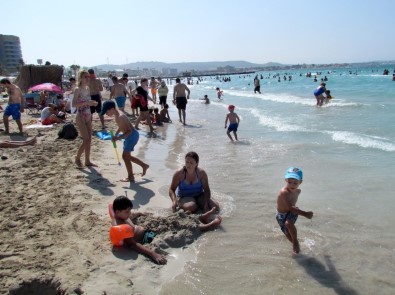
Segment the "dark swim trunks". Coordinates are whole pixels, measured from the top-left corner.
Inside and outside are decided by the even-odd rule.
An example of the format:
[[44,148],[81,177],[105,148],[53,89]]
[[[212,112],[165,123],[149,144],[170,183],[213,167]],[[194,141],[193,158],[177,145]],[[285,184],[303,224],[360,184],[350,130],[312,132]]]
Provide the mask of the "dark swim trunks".
[[99,114],[100,114],[102,107],[102,103],[101,98],[99,94],[95,95],[91,95],[91,99],[97,102],[98,102],[97,106],[91,106],[90,109],[92,114],[96,112]]
[[177,109],[185,110],[186,109],[187,99],[186,97],[176,97],[176,103]]
[[238,124],[239,123],[232,123],[230,124],[229,125],[227,130],[230,132],[233,131],[237,132]]
[[294,225],[298,217],[299,216],[290,212],[282,213],[277,212],[276,215],[276,219],[280,227],[284,234],[288,235],[288,231],[285,225],[285,223],[287,220],[293,223]]

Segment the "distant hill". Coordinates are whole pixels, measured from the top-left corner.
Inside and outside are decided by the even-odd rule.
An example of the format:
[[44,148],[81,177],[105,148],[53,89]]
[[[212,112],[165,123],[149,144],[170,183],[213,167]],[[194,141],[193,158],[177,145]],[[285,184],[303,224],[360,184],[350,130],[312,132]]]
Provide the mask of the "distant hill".
[[200,71],[206,71],[215,70],[219,67],[224,67],[229,66],[234,67],[239,69],[260,68],[265,67],[286,66],[283,64],[272,62],[261,64],[252,63],[244,61],[224,61],[202,62],[193,62],[171,63],[167,63],[155,61],[149,62],[138,62],[118,65],[108,64],[102,64],[95,67],[106,71],[110,71],[118,69],[128,69],[135,70],[139,69],[141,70],[145,68],[150,69],[156,69],[161,70],[164,68],[176,68],[179,72],[184,71],[189,71],[193,70]]

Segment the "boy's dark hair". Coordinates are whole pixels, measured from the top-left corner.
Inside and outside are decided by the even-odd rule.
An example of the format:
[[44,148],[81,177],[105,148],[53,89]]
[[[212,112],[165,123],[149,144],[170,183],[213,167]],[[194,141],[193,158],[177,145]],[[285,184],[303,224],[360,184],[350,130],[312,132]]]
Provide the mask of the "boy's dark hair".
[[193,151],[189,152],[188,152],[185,157],[185,158],[189,157],[194,159],[198,165],[199,161],[199,157],[197,153]]
[[116,108],[115,102],[111,100],[108,100],[104,102],[102,106],[102,111],[101,109],[100,115],[104,116],[108,110],[115,108],[114,109]]
[[113,208],[114,212],[117,210],[123,210],[131,208],[133,208],[133,204],[132,201],[125,196],[119,196],[115,198],[113,202]]
[[70,83],[71,81],[75,81],[77,80],[73,77],[69,78]]
[[144,82],[147,82],[149,80],[146,78],[142,78],[140,82],[140,84]]
[[165,109],[168,109],[169,107],[168,103],[167,105],[166,103],[164,106]]
[[92,69],[88,69],[88,73],[90,74],[94,74],[94,70]]
[[4,79],[1,79],[0,84],[11,84],[10,80],[6,78],[2,78]]
[[180,83],[181,79],[180,81],[180,78],[176,78],[176,83]]

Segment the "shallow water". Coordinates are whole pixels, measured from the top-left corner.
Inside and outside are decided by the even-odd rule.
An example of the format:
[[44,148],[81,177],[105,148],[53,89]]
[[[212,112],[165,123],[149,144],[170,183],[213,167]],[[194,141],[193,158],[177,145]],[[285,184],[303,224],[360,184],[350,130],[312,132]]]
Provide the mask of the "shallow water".
[[[272,72],[262,72],[261,94],[253,94],[253,76],[231,76],[232,82],[224,83],[208,76],[201,84],[191,86],[192,94],[187,106],[187,127],[177,126],[178,135],[183,137],[182,149],[170,148],[172,154],[176,154],[181,167],[186,151],[195,150],[200,156],[200,166],[207,171],[214,196],[220,200],[224,217],[223,224],[217,231],[208,233],[198,242],[196,259],[187,263],[184,272],[162,288],[161,294],[318,294],[371,294],[378,291],[381,295],[395,293],[394,272],[394,244],[395,232],[392,228],[395,203],[390,187],[395,179],[393,172],[395,145],[395,131],[393,127],[395,116],[395,85],[390,76],[381,76],[383,68],[393,69],[395,65],[384,65],[376,68],[354,69],[322,69],[322,73],[328,77],[327,87],[334,98],[329,104],[321,108],[316,107],[313,92],[318,85],[304,75],[308,70],[292,71],[292,81],[277,81]],[[303,168],[304,179],[298,205],[301,209],[315,211],[312,221],[299,217],[297,224],[302,253],[295,257],[291,254],[291,245],[282,234],[275,219],[276,195],[284,184],[283,173],[289,165]],[[235,112],[242,118],[238,133],[240,142],[236,144],[230,143],[225,133],[224,124],[228,104],[236,105]],[[216,86],[224,90],[224,101],[217,101],[215,90]],[[206,93],[211,100],[211,105],[203,105],[200,100]]]

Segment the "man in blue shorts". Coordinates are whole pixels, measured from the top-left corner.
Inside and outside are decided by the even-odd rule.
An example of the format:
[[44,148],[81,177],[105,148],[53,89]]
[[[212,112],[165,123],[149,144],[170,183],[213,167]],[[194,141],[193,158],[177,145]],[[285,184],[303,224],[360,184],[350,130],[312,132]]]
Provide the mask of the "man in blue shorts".
[[3,118],[4,122],[5,130],[5,134],[9,134],[9,117],[11,116],[16,122],[18,126],[20,134],[24,133],[23,132],[23,128],[21,120],[21,113],[24,113],[25,100],[21,90],[17,85],[13,84],[9,80],[5,78],[0,81],[1,86],[7,89],[9,95],[9,99],[8,104],[4,112]]
[[116,76],[112,77],[112,79],[114,84],[111,88],[110,99],[115,98],[115,100],[120,111],[124,112],[125,105],[126,99],[126,95],[130,96],[129,92],[126,88],[125,84],[121,83],[120,82]]

